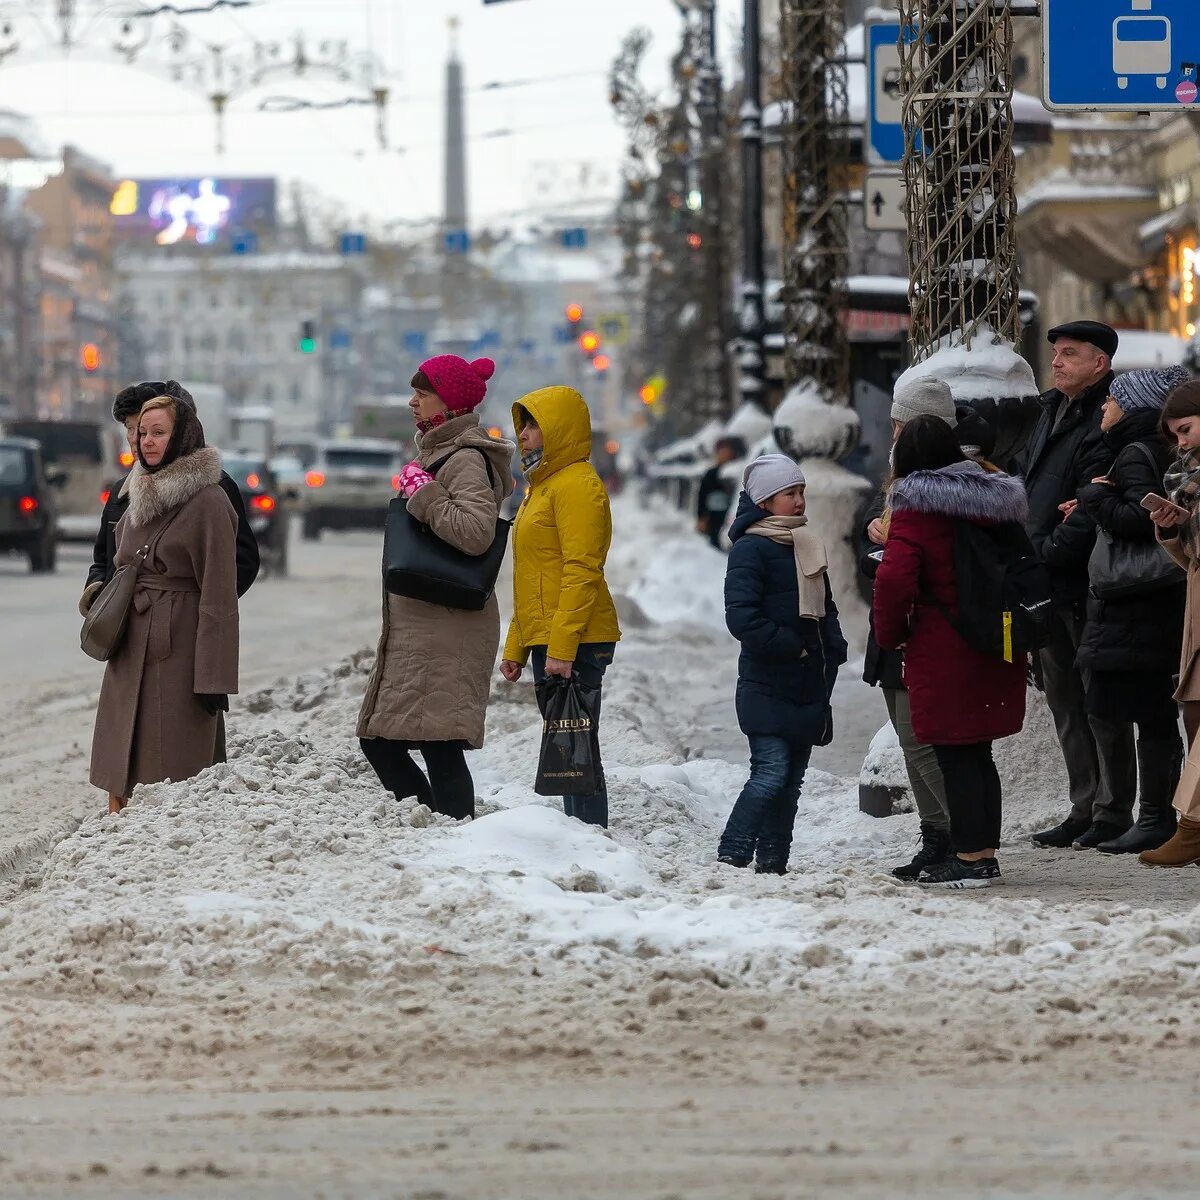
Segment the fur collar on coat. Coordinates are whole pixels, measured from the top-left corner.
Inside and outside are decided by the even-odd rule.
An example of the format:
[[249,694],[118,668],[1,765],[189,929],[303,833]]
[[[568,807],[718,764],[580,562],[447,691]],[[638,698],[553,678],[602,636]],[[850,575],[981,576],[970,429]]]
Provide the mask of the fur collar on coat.
[[967,520],[995,523],[1015,522],[1023,525],[1028,519],[1028,501],[1023,481],[1002,472],[988,472],[974,461],[953,464],[935,471],[919,471],[894,482],[891,493],[891,509],[897,512],[906,510]]
[[135,462],[128,478],[129,507],[128,516],[132,525],[141,528],[146,527],[185,503],[207,487],[219,484],[222,471],[219,449],[212,447],[205,447],[177,460],[153,474],[146,472],[140,462]]

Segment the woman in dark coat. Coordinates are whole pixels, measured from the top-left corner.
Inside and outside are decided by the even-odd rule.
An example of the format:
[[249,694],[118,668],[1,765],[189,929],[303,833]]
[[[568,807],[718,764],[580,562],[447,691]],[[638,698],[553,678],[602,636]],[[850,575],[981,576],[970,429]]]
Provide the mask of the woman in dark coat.
[[729,533],[732,543],[725,583],[726,626],[741,644],[736,699],[738,723],[750,742],[751,774],[734,807],[717,848],[719,861],[744,868],[754,857],[758,873],[785,874],[801,787],[813,746],[832,741],[831,693],[847,651],[828,579],[825,550],[817,534],[806,526],[804,477],[796,463],[780,453],[757,458],[746,470],[738,512]]
[[[1128,761],[1124,779],[1111,781],[1111,795],[1124,799],[1130,818],[1139,777],[1142,790],[1137,824],[1111,827],[1111,838],[1096,847],[1107,853],[1134,853],[1155,849],[1169,839],[1177,826],[1172,801],[1184,754],[1173,687],[1180,656],[1186,585],[1182,571],[1174,583],[1125,597],[1103,600],[1091,592],[1077,661],[1084,673],[1088,717],[1098,738],[1112,738],[1122,725],[1137,725],[1137,762]],[[1081,489],[1072,521],[1087,520],[1119,542],[1154,543],[1155,527],[1141,502],[1148,493],[1163,494],[1163,475],[1173,455],[1159,429],[1162,408],[1170,391],[1189,377],[1181,368],[1135,372],[1116,378],[1101,412],[1105,443],[1116,458],[1108,472]]]
[[1001,786],[992,756],[992,741],[1018,733],[1024,723],[1027,666],[1023,655],[1010,663],[969,647],[952,622],[960,615],[955,560],[955,526],[965,521],[988,526],[1025,523],[1027,503],[1021,481],[1001,472],[991,472],[965,458],[952,431],[937,418],[921,417],[907,424],[896,444],[887,547],[875,579],[873,614],[876,636],[882,648],[904,648],[904,670],[916,739],[935,748],[944,777],[955,855],[926,871],[920,883],[960,888],[988,887],[1003,881],[995,858],[1001,826]]

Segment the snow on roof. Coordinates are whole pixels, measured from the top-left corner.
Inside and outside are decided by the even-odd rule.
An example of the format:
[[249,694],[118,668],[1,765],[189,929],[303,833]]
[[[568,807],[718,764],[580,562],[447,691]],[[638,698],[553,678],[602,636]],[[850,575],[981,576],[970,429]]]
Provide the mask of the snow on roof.
[[1135,330],[1120,330],[1118,350],[1113,360],[1113,369],[1120,374],[1136,370],[1183,365],[1189,343],[1176,335],[1162,332]]
[[1065,202],[1075,203],[1106,202],[1126,200],[1137,201],[1156,201],[1157,193],[1153,189],[1132,185],[1082,180],[1077,177],[1066,167],[1059,167],[1034,183],[1019,196],[1019,210],[1025,212],[1042,203]]
[[731,417],[725,427],[724,433],[729,436],[740,438],[748,445],[770,435],[772,431],[772,418],[755,404],[743,403]]
[[997,334],[985,323],[981,323],[968,350],[962,343],[962,331],[957,331],[944,341],[930,357],[908,368],[896,382],[896,389],[919,379],[938,378],[949,385],[956,400],[963,401],[1037,396],[1039,392],[1031,365],[1018,354],[1011,344]]

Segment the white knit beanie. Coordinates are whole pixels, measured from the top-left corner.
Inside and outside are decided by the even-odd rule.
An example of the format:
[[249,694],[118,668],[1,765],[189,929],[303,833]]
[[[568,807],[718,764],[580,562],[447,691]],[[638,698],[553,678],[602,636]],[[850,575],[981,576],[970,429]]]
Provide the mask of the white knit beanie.
[[743,484],[752,501],[759,506],[778,493],[793,487],[805,485],[806,480],[799,466],[793,459],[782,453],[772,453],[761,456],[750,463],[743,473]]
[[942,380],[929,376],[910,379],[902,376],[895,387],[890,417],[895,421],[905,424],[922,415],[930,415],[941,419],[953,429],[957,423],[954,400],[950,387]]

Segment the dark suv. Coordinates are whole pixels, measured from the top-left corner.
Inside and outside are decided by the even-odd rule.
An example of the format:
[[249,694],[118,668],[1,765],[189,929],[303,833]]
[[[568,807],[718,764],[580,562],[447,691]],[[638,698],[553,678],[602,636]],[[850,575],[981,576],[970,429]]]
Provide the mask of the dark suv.
[[288,571],[288,542],[291,493],[280,486],[267,460],[259,456],[243,452],[230,452],[222,455],[222,466],[240,488],[250,526],[258,542],[263,574],[284,577]]
[[39,443],[25,438],[0,437],[0,552],[18,553],[28,556],[33,573],[54,571],[56,565],[57,503],[43,461]]

